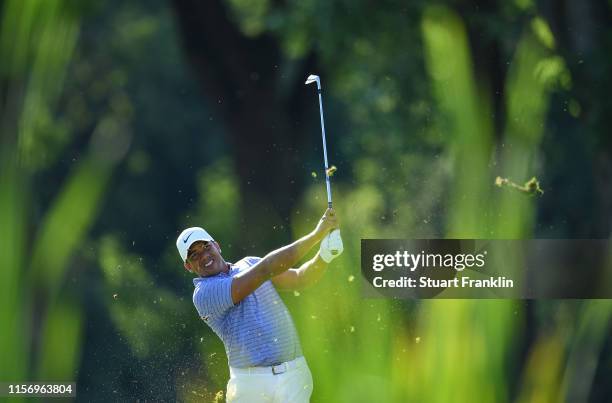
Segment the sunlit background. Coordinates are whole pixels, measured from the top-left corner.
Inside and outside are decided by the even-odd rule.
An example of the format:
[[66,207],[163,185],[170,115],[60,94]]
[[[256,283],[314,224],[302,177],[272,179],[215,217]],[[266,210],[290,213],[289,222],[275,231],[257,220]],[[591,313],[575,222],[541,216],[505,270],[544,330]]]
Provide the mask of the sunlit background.
[[[318,109],[315,89],[302,85],[307,74],[318,73],[322,78],[330,163],[339,168],[333,179],[334,202],[342,221],[345,253],[331,265],[324,279],[311,289],[282,295],[293,315],[314,379],[313,402],[605,402],[610,398],[612,373],[611,301],[407,300],[364,299],[361,295],[360,248],[361,238],[609,238],[612,221],[612,79],[612,1],[437,1],[320,1],[216,0],[134,1],[2,0],[0,10],[0,381],[76,381],[78,401],[149,400],[220,401],[229,375],[222,343],[198,317],[191,301],[191,276],[184,271],[173,243],[184,226],[203,225],[220,243],[227,261],[264,254],[311,230],[326,206]],[[545,194],[538,196],[494,185],[497,176],[522,184],[536,176]]]

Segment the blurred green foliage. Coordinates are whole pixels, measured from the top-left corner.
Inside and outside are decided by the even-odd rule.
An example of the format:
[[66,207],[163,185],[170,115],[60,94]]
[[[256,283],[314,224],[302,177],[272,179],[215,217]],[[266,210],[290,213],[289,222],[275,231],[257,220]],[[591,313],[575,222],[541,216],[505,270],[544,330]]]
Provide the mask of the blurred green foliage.
[[[395,300],[361,298],[360,238],[453,238],[610,237],[601,213],[608,214],[610,148],[606,148],[610,106],[608,82],[610,41],[584,35],[576,43],[562,36],[547,6],[524,0],[472,7],[472,2],[354,2],[233,0],[212,3],[224,12],[214,17],[250,47],[263,38],[274,43],[278,59],[266,62],[280,84],[270,99],[282,99],[302,84],[301,64],[322,76],[331,163],[339,167],[333,183],[335,205],[341,217],[346,253],[331,266],[323,281],[309,290],[283,295],[295,320],[315,381],[314,402],[424,401],[604,401],[609,394],[611,301]],[[217,238],[228,261],[268,252],[263,245],[280,245],[311,230],[326,205],[323,175],[310,175],[321,166],[318,119],[313,92],[298,93],[307,101],[291,110],[292,130],[286,137],[300,138],[309,149],[283,150],[304,173],[299,189],[276,206],[254,185],[275,178],[295,182],[271,156],[276,145],[266,145],[267,172],[253,171],[241,178],[236,150],[244,145],[234,123],[247,117],[218,113],[218,107],[244,102],[246,83],[232,93],[220,93],[198,83],[209,81],[257,82],[266,72],[248,71],[248,78],[190,47],[177,2],[94,2],[7,0],[0,3],[0,148],[0,321],[9,331],[0,332],[0,380],[76,380],[80,401],[152,399],[212,402],[229,375],[223,345],[198,317],[191,303],[191,280],[175,254],[174,239],[182,227],[202,224]],[[538,199],[494,187],[498,174],[521,183],[536,174],[546,193]],[[222,46],[224,36],[197,38],[203,44],[220,44],[223,54],[247,64],[246,55]],[[262,126],[273,130],[277,120],[261,101]],[[198,67],[198,57],[222,71],[221,79]],[[194,18],[204,18],[200,7],[192,4]],[[590,51],[577,53],[573,42]],[[508,271],[516,260],[507,255]],[[584,14],[577,21],[591,23]]]

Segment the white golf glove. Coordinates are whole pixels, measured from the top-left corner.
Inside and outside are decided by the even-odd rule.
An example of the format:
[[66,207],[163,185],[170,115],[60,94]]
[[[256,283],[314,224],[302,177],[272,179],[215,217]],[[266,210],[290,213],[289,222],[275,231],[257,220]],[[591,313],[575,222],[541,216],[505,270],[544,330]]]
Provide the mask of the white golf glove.
[[335,229],[328,234],[321,242],[320,247],[320,255],[323,260],[327,263],[329,263],[343,252],[343,244],[340,233],[340,229]]

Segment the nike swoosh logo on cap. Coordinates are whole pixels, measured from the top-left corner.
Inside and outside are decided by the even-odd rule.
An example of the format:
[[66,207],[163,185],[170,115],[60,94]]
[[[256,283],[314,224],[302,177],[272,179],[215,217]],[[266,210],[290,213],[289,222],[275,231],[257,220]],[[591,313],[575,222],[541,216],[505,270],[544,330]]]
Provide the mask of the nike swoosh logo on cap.
[[194,232],[190,233],[183,241],[184,243],[188,243],[187,242],[190,237]]

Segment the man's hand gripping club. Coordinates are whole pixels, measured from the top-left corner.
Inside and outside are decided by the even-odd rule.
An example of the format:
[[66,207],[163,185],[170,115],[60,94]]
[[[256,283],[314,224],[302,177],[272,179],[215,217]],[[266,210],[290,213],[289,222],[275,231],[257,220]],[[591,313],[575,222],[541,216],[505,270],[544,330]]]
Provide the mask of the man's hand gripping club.
[[[269,253],[249,270],[235,276],[232,285],[232,300],[236,304],[251,293],[266,281],[274,278],[288,271],[315,245],[323,240],[326,244],[321,246],[320,256],[323,261],[328,262],[339,255],[342,251],[342,243],[338,229],[339,221],[333,208],[328,208],[313,231],[289,245],[280,248]],[[304,274],[311,270],[301,270],[297,269],[287,275],[288,279],[279,279],[286,284],[293,283],[297,286],[310,281],[303,281],[298,279],[305,277]],[[335,255],[331,254],[333,250],[337,251]]]

